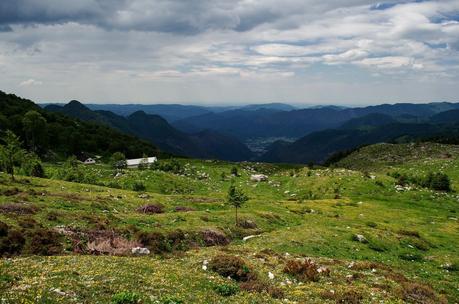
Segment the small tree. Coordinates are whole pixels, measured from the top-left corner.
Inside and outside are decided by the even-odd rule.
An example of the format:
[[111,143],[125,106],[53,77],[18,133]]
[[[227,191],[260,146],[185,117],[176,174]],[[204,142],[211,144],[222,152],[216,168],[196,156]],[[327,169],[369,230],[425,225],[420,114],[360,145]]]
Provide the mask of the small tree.
[[235,176],[235,177],[239,176],[238,173],[238,168],[235,166],[231,168],[231,175]]
[[3,166],[7,173],[11,174],[11,179],[14,180],[14,166],[17,162],[20,164],[23,158],[25,151],[21,147],[21,143],[18,137],[11,131],[7,130],[5,134],[2,139],[3,139],[4,145],[0,145],[0,158]]
[[114,152],[111,158],[111,162],[114,168],[118,170],[121,170],[127,167],[127,165],[126,158],[124,154],[120,152]]
[[242,207],[242,205],[248,201],[248,197],[242,192],[243,191],[238,189],[233,185],[231,185],[228,191],[227,199],[228,203],[234,207],[235,207],[235,222],[237,227],[239,225],[238,218],[238,208]]

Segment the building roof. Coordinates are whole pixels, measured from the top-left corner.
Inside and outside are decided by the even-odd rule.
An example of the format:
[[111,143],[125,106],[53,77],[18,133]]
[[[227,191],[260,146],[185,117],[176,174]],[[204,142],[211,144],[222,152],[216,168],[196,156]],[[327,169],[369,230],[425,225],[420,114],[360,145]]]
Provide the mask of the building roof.
[[[130,159],[126,160],[127,167],[128,166],[135,166],[139,165],[144,158],[139,158],[137,159]],[[153,163],[157,161],[157,157],[147,157],[149,158],[145,158],[146,159],[148,164],[149,164]]]

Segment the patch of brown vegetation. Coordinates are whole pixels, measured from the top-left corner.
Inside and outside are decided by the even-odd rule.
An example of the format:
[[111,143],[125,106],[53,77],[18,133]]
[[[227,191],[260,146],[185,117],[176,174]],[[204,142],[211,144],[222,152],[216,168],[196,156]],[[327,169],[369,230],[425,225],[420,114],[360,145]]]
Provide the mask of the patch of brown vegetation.
[[418,231],[404,230],[400,230],[397,232],[401,235],[412,237],[419,238],[421,238],[421,236]]
[[0,204],[0,213],[4,213],[15,214],[19,215],[34,214],[38,211],[38,207],[34,205],[25,203],[8,203],[4,204]]
[[402,288],[401,292],[403,300],[409,303],[420,304],[433,304],[448,303],[445,299],[438,297],[434,290],[430,286],[424,285],[417,283],[407,283],[402,284]]
[[7,189],[2,192],[3,195],[6,196],[11,196],[16,195],[22,191],[18,190],[20,189],[16,187],[8,189]]
[[224,233],[217,230],[216,230],[207,229],[200,232],[200,236],[205,246],[209,247],[212,246],[226,245],[230,243],[230,241]]
[[175,212],[189,212],[197,210],[191,207],[181,206],[180,206],[176,206],[175,208]]
[[237,281],[243,282],[247,282],[252,280],[256,280],[257,277],[256,274],[250,266],[241,258],[236,256],[226,255],[221,254],[214,257],[209,263],[209,269],[219,274],[224,277],[229,277]]
[[272,298],[280,299],[284,297],[284,291],[280,288],[266,283],[258,280],[249,280],[251,281],[244,282],[240,284],[240,289],[243,290],[250,292],[259,292],[257,293],[265,292],[269,294]]
[[152,214],[157,214],[164,213],[164,206],[161,204],[146,204],[148,205],[144,205],[138,208],[137,211],[141,213]]
[[336,303],[351,304],[358,304],[362,303],[363,299],[363,295],[358,292],[358,291],[351,289],[335,294],[335,297]]
[[257,224],[253,221],[248,219],[244,219],[239,221],[239,226],[245,229],[255,229],[257,228]]
[[320,278],[321,275],[329,275],[330,272],[328,268],[319,268],[319,266],[310,259],[301,260],[293,259],[287,261],[284,268],[283,272],[293,276],[301,281],[312,281],[317,282]]
[[114,236],[116,237],[106,239],[102,238],[98,239],[88,243],[87,246],[89,253],[99,255],[126,255],[131,254],[131,249],[135,247],[140,247],[140,243],[136,241],[129,240],[125,238],[118,236]]

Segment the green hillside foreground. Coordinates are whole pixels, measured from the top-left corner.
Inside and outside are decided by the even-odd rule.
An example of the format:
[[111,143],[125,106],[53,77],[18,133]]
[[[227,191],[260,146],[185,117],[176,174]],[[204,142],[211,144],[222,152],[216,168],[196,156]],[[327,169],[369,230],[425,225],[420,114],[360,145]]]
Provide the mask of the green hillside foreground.
[[[178,174],[151,170],[125,170],[122,175],[115,178],[113,169],[105,165],[80,167],[88,184],[61,181],[60,165],[48,164],[45,169],[49,179],[20,177],[14,183],[4,174],[0,175],[0,221],[7,224],[9,230],[22,231],[26,239],[21,255],[4,256],[0,265],[0,303],[126,303],[129,296],[142,303],[457,303],[459,298],[459,225],[458,221],[459,151],[456,146],[424,144],[420,145],[377,145],[363,148],[337,163],[360,171],[338,168],[320,168],[248,163],[235,164],[216,161],[178,160],[182,169]],[[417,186],[396,187],[396,179],[387,174],[395,171],[420,176],[430,171],[446,173],[451,178],[453,193],[437,192]],[[153,252],[147,256],[134,256],[125,253],[120,256],[91,254],[88,249],[91,239],[122,240],[127,247],[139,242],[146,233],[150,233],[150,243],[146,246]],[[250,274],[257,277],[248,282],[234,280],[213,271],[211,265],[222,253],[227,257],[240,257],[245,264],[242,275]],[[244,228],[234,226],[234,208],[226,204],[226,195],[231,180],[251,198],[239,211]],[[318,266],[307,269],[313,274],[292,271],[298,258],[309,258]],[[36,236],[39,229],[55,232],[61,247]],[[165,208],[162,213],[150,214],[137,211],[141,206],[160,204]],[[263,173],[269,177],[267,182],[250,182],[250,174]],[[47,253],[36,251],[37,240],[51,248]],[[144,186],[146,191],[132,191],[138,182]],[[238,168],[239,178],[229,174],[234,165]],[[367,242],[356,241],[356,235],[363,235]],[[228,245],[211,245],[224,243],[221,236],[231,241]],[[243,242],[243,236],[258,235]],[[151,232],[158,232],[152,242]],[[5,237],[0,228],[0,240]]]

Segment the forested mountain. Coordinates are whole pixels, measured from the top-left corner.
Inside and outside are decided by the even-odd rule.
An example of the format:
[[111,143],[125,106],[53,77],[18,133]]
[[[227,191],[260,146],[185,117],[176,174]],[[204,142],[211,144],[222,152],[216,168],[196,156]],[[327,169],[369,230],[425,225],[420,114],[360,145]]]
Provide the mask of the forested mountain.
[[176,129],[168,123],[165,119],[158,115],[152,114],[148,114],[143,111],[138,111],[133,113],[126,117],[120,116],[108,111],[93,111],[84,105],[77,101],[73,101],[63,106],[49,105],[44,109],[61,113],[84,120],[103,124],[117,129],[128,134],[134,135],[153,143],[165,151],[175,154],[198,158],[212,158],[236,161],[250,159],[252,155],[251,151],[243,144],[236,139],[229,136],[221,134],[215,131],[198,132],[195,134],[189,134]]
[[0,130],[4,131],[9,129],[19,136],[30,149],[44,156],[55,155],[65,157],[71,155],[93,154],[98,155],[109,155],[117,151],[122,152],[128,157],[140,157],[144,154],[153,155],[160,155],[160,150],[152,144],[103,125],[86,122],[57,113],[44,110],[30,100],[24,99],[12,94],[6,94],[0,90]]
[[234,136],[242,140],[251,138],[278,137],[299,138],[312,132],[339,127],[344,123],[352,119],[361,117],[371,114],[379,114],[388,116],[399,122],[418,122],[427,119],[431,116],[449,110],[459,109],[459,104],[442,102],[440,103],[418,104],[401,103],[397,104],[385,104],[374,106],[355,108],[324,107],[303,109],[287,111],[271,109],[261,109],[257,111],[247,111],[243,109],[232,110],[219,113],[211,113],[190,117],[174,122],[174,126],[183,131],[191,130],[195,132],[206,129],[211,129]]
[[314,162],[319,163],[324,161],[335,153],[342,151],[353,149],[357,147],[376,143],[391,142],[402,143],[407,142],[428,140],[447,143],[457,143],[459,136],[459,111],[452,110],[435,115],[430,118],[426,118],[424,123],[401,123],[389,116],[384,114],[371,114],[358,118],[350,120],[339,128],[320,131],[309,134],[290,144],[287,143],[272,145],[268,151],[260,157],[260,161],[275,162],[300,163]]

